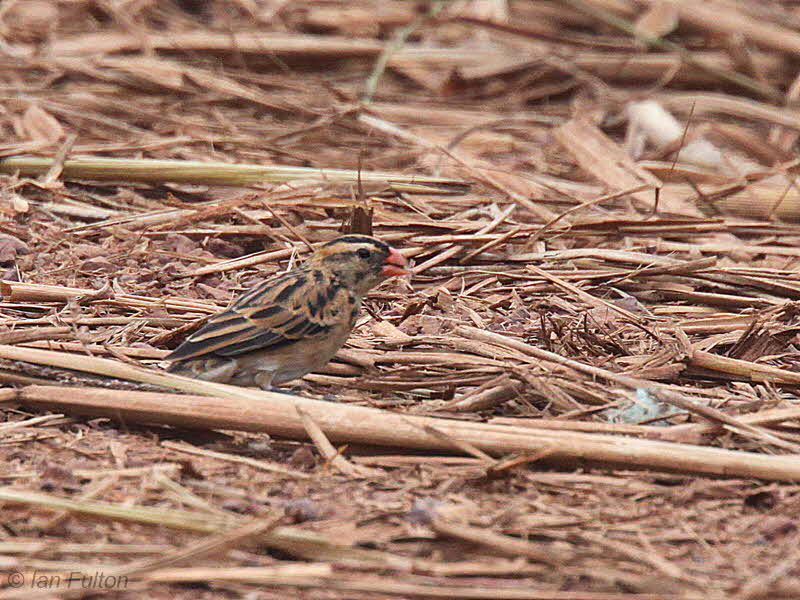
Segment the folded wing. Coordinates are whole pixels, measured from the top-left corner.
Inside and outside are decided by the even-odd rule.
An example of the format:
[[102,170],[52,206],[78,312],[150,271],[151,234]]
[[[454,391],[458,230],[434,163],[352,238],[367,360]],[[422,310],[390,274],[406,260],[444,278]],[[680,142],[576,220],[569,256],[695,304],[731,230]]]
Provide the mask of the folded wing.
[[319,281],[319,277],[309,271],[299,270],[283,274],[268,280],[241,297],[228,309],[212,317],[196,332],[188,338],[165,359],[171,361],[181,361],[212,357],[229,357],[291,343],[300,339],[323,338],[342,319],[338,318],[340,311],[334,308],[341,288],[333,281]]

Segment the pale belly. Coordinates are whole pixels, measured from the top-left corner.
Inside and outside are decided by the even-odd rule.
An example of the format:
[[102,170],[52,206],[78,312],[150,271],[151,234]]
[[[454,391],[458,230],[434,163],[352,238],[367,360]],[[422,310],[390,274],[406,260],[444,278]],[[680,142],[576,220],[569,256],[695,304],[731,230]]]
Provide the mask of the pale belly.
[[237,365],[230,383],[237,385],[268,387],[281,385],[301,377],[314,370],[327,364],[346,340],[350,332],[350,327],[342,327],[340,331],[324,340],[302,340],[280,349],[269,349],[236,358]]

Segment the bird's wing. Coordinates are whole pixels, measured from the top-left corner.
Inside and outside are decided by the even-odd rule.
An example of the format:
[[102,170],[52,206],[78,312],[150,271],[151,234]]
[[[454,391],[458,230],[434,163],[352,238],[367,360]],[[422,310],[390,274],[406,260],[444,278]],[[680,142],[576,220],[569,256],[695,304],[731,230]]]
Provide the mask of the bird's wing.
[[341,304],[349,297],[342,287],[322,274],[311,270],[297,270],[271,278],[241,297],[228,309],[212,317],[196,332],[188,338],[165,359],[171,361],[179,361],[216,356],[229,357],[290,343],[301,339],[322,338],[349,316],[350,310]]

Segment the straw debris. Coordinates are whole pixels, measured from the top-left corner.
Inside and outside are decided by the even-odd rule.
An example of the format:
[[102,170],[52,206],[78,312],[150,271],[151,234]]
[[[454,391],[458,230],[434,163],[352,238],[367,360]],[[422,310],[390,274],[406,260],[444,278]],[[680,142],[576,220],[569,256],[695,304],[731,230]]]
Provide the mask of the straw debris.
[[[800,17],[789,3],[597,0],[426,2],[251,2],[240,0],[141,2],[11,0],[0,5],[0,433],[0,600],[105,595],[121,598],[434,598],[600,600],[776,599],[800,596],[796,511],[800,494],[800,282],[800,189],[798,183]],[[268,392],[186,379],[163,372],[162,358],[205,319],[266,276],[293,266],[317,244],[349,231],[371,232],[401,249],[414,265],[414,277],[390,280],[372,293],[354,333],[332,362],[286,390]]]

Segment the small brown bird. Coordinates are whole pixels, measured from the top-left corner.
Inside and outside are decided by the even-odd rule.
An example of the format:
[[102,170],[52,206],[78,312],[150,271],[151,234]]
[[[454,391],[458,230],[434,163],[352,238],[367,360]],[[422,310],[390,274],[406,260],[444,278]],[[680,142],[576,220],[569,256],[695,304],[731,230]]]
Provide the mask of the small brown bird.
[[168,371],[204,380],[269,389],[300,377],[327,363],[347,339],[356,321],[362,299],[368,291],[387,278],[407,273],[407,259],[380,239],[361,235],[345,235],[324,244],[300,267],[271,277],[241,296],[227,309],[213,316],[197,331],[165,358],[172,363]]

